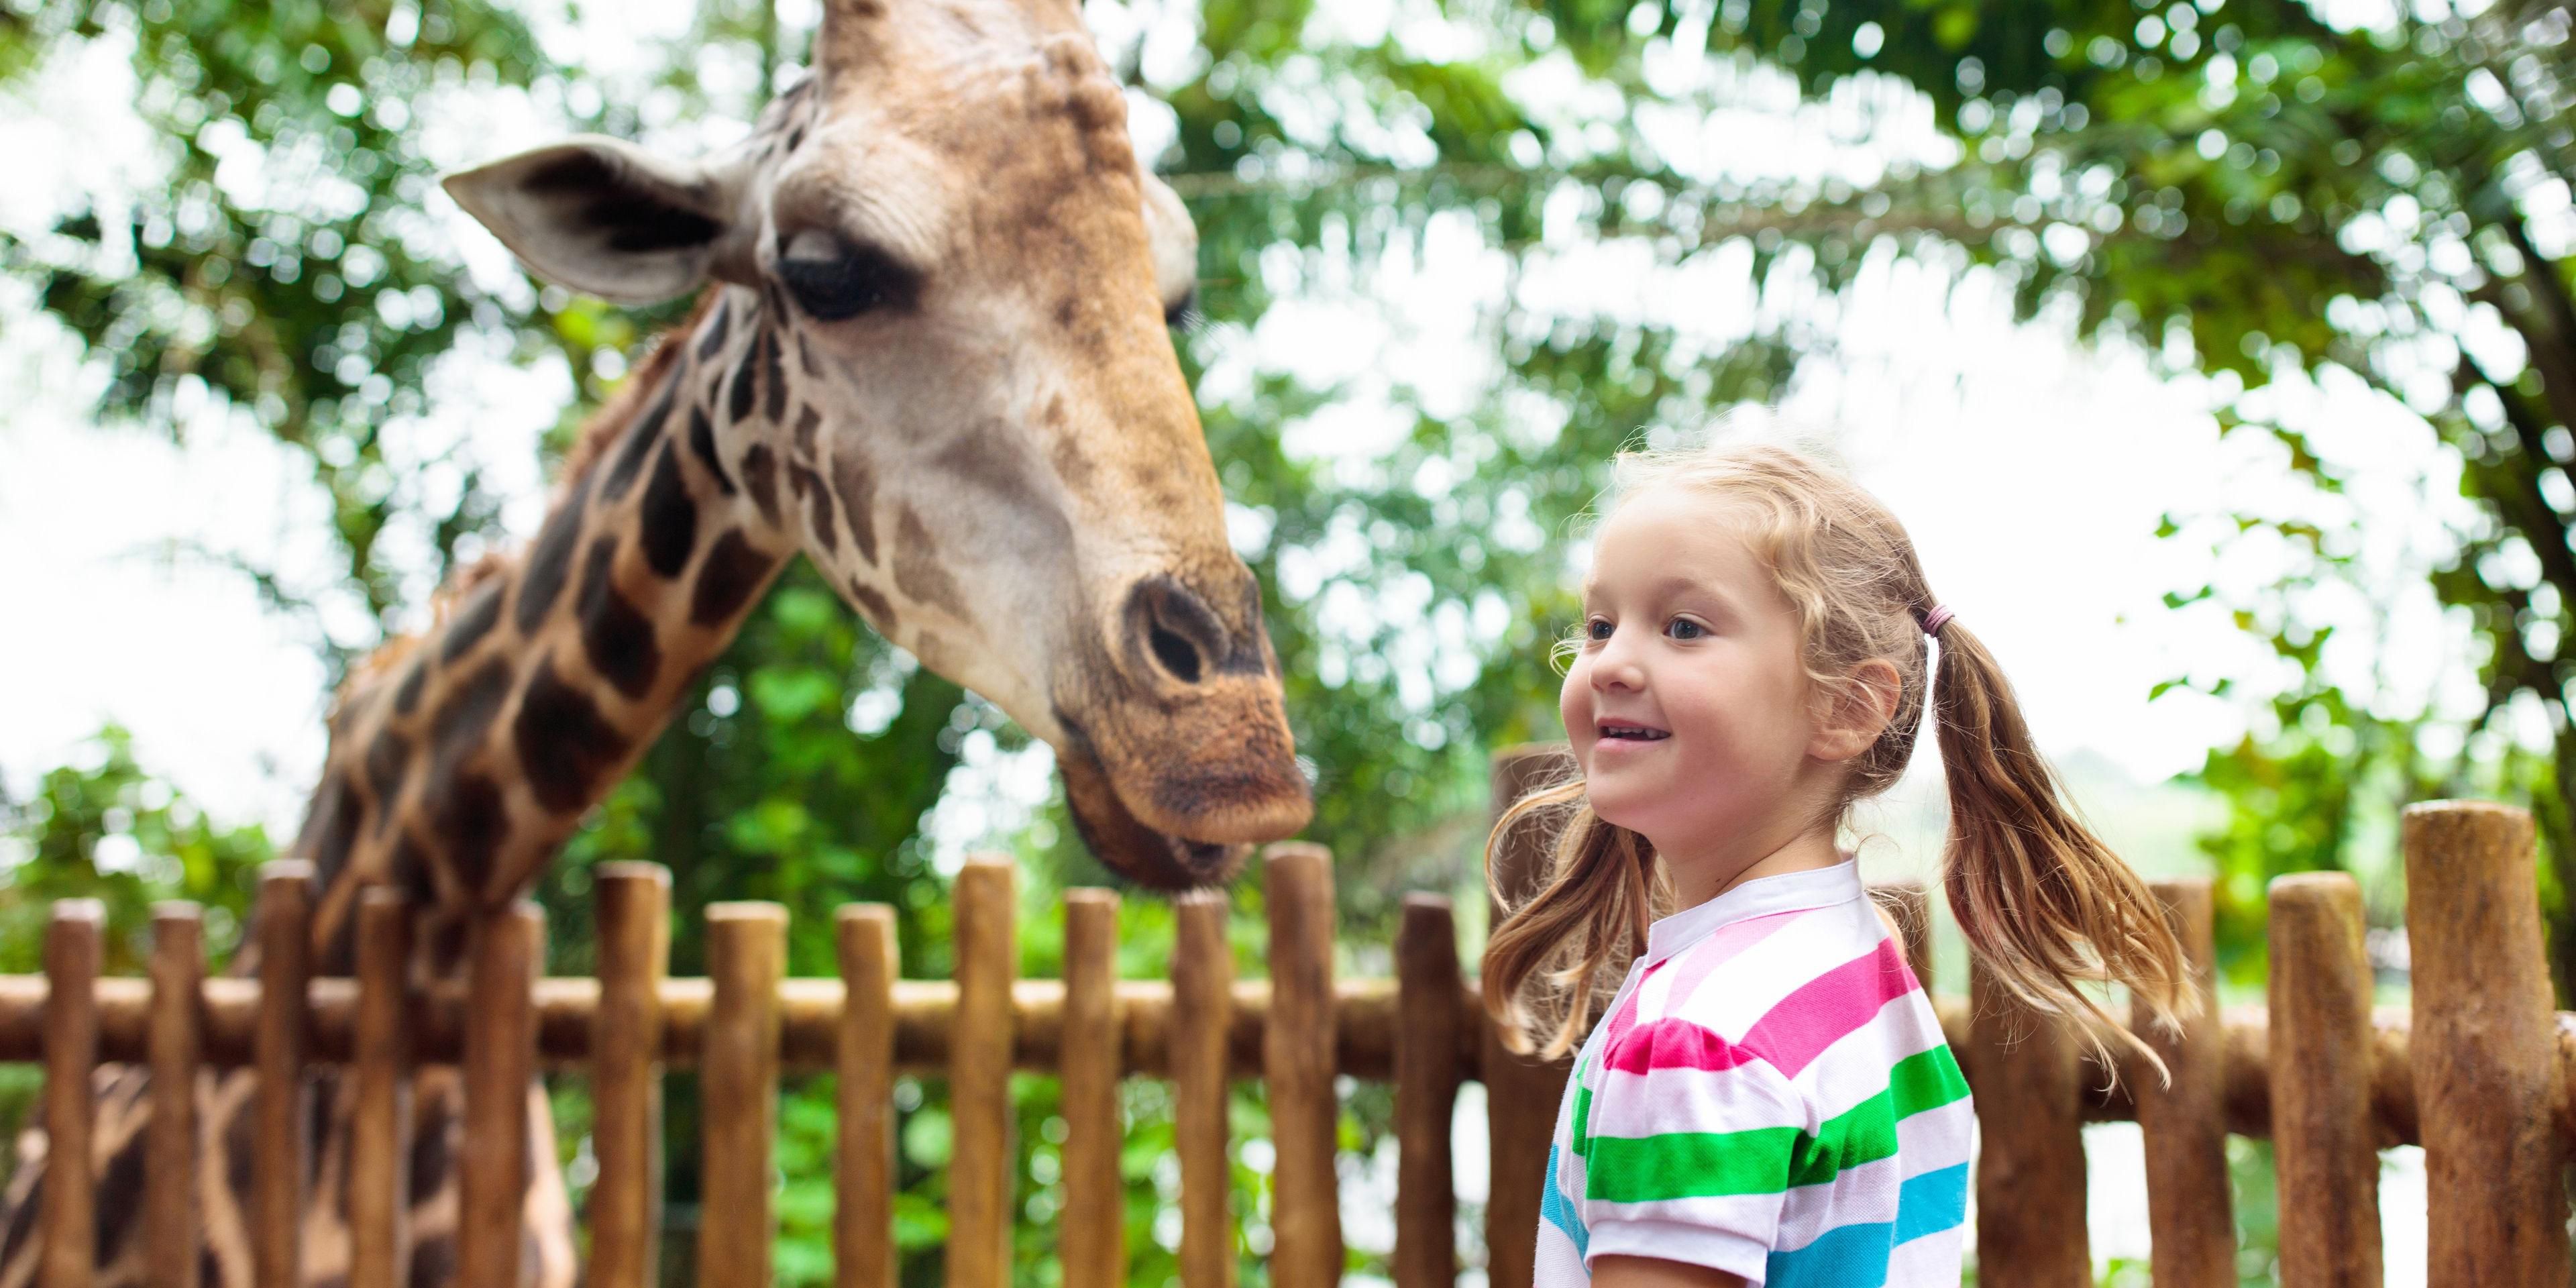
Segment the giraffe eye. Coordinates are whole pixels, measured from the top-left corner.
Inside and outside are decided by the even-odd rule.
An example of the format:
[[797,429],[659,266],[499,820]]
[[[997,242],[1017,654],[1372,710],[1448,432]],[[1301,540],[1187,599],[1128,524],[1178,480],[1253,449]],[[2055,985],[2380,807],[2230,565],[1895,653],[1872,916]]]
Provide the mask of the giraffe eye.
[[919,289],[918,275],[876,247],[850,243],[820,228],[800,231],[787,241],[775,270],[781,282],[807,312],[821,321],[839,321],[885,307],[908,307]]

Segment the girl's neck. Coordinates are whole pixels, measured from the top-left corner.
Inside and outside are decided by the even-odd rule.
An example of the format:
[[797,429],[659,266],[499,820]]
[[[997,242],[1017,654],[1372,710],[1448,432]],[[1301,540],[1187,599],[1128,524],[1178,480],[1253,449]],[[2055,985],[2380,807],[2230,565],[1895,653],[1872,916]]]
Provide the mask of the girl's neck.
[[1826,820],[1792,832],[1785,828],[1769,834],[1758,831],[1733,843],[1720,841],[1670,846],[1656,840],[1656,851],[1664,864],[1680,908],[1694,907],[1716,898],[1746,882],[1772,876],[1831,867],[1845,860],[1835,843],[1835,825]]

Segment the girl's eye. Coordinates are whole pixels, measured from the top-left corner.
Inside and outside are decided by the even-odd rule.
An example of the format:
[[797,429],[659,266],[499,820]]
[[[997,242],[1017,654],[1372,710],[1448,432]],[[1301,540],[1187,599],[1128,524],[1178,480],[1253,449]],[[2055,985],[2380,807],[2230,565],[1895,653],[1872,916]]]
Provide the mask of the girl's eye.
[[1691,640],[1703,637],[1706,633],[1705,628],[1699,623],[1683,618],[1676,618],[1669,624],[1668,631],[1673,638],[1681,640]]
[[1609,639],[1613,630],[1612,624],[1601,618],[1593,618],[1586,623],[1586,634],[1588,639],[1597,642]]

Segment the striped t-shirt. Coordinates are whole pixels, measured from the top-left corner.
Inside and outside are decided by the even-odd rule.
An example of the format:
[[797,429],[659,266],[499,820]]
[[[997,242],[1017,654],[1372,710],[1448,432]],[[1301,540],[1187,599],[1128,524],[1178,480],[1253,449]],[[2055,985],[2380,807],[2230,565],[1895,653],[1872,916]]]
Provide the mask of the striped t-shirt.
[[1713,900],[1658,921],[1613,1002],[1580,1049],[1555,1126],[1536,1255],[1537,1288],[1573,1288],[1590,1283],[1589,1258],[1610,1254],[1658,1258],[1720,1269],[1772,1288],[1870,1288],[1959,1284],[1973,1116],[1968,1090],[1928,1000],[1849,862],[1745,882]]

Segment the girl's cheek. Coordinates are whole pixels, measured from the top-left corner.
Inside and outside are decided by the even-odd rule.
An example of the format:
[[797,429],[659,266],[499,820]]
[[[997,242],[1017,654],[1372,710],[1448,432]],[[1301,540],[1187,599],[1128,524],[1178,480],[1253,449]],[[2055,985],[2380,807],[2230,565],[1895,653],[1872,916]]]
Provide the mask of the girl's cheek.
[[1589,659],[1578,657],[1567,670],[1560,696],[1560,711],[1569,739],[1580,752],[1589,742],[1587,735],[1591,729],[1590,710]]

